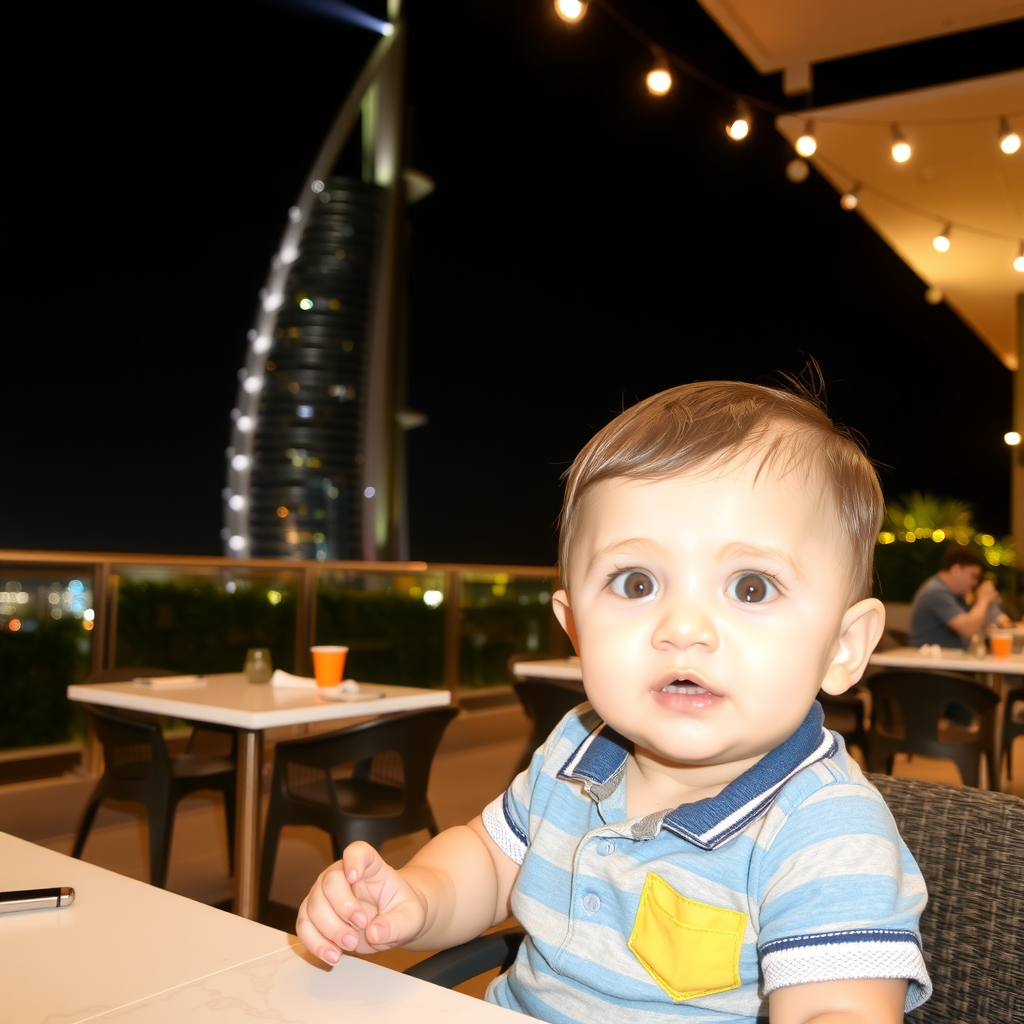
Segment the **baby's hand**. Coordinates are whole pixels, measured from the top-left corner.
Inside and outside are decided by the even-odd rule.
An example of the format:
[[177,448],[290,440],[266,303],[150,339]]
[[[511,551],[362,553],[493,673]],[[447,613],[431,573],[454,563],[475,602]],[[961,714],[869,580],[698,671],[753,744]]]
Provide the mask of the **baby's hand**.
[[365,842],[356,842],[346,847],[343,857],[322,872],[299,909],[296,932],[308,950],[329,964],[336,964],[344,951],[370,953],[399,946],[416,938],[424,926],[427,911],[420,895]]

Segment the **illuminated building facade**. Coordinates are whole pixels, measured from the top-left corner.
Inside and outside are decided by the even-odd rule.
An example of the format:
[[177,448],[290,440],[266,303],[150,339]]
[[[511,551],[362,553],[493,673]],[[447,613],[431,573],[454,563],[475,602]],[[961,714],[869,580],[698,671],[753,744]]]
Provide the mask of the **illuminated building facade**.
[[[396,0],[391,1],[394,22],[378,23],[382,37],[343,104],[300,193],[262,293],[240,380],[229,449],[223,537],[226,555],[325,560],[404,558],[403,429],[422,421],[401,408],[398,346],[402,244],[408,176],[402,171],[404,31]],[[338,156],[356,124],[362,122],[363,180],[332,176]]]
[[253,390],[255,415],[236,414],[235,431],[250,434],[248,507],[249,549],[254,557],[318,559],[362,559],[362,509],[367,499],[363,482],[365,399],[368,387],[371,300],[382,225],[384,191],[374,185],[338,178],[325,180],[307,217],[293,263],[289,266],[273,332],[269,337],[257,335],[259,388]]

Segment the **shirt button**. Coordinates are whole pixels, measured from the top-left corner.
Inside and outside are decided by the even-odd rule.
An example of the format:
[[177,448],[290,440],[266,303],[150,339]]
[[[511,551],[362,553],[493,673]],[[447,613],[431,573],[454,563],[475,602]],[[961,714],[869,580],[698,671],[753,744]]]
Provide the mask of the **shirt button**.
[[597,846],[597,851],[600,856],[608,856],[614,852],[614,845],[610,840],[604,839],[599,842]]
[[583,900],[583,906],[586,911],[591,914],[595,913],[601,908],[601,900],[596,894],[590,893],[585,896]]

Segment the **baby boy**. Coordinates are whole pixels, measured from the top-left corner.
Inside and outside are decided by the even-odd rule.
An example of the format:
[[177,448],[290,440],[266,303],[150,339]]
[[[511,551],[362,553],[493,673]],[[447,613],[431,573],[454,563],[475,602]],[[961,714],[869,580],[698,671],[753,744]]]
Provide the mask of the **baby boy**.
[[508,790],[468,825],[446,830],[396,872],[367,844],[355,843],[319,877],[299,912],[297,933],[311,951],[332,964],[346,951],[370,952],[396,946],[432,950],[460,943],[514,914],[527,932],[514,966],[487,991],[489,1000],[551,1022],[747,1021],[896,1023],[931,992],[917,929],[926,898],[924,882],[883,801],[823,722],[817,693],[842,694],[860,678],[884,626],[884,608],[870,594],[872,552],[884,509],[877,476],[859,446],[810,399],[781,389],[712,381],[673,388],[625,411],[589,441],[567,474],[559,552],[562,589],[553,596],[554,610],[578,653],[588,702],[567,716]]

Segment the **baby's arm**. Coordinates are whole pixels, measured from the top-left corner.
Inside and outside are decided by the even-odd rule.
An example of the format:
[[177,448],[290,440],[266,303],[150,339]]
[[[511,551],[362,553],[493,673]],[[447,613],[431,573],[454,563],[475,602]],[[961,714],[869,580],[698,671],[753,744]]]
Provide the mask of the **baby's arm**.
[[873,1024],[902,1024],[908,983],[902,979],[852,979],[800,984],[776,989],[769,994],[769,1017],[771,1024]]
[[342,859],[323,871],[299,909],[296,933],[310,951],[328,963],[336,963],[344,950],[366,953],[399,946],[430,950],[450,947],[474,937],[508,917],[510,896],[519,867],[495,845],[478,816],[467,825],[448,829],[429,842],[402,870],[389,867],[367,843],[354,843],[345,849]]

